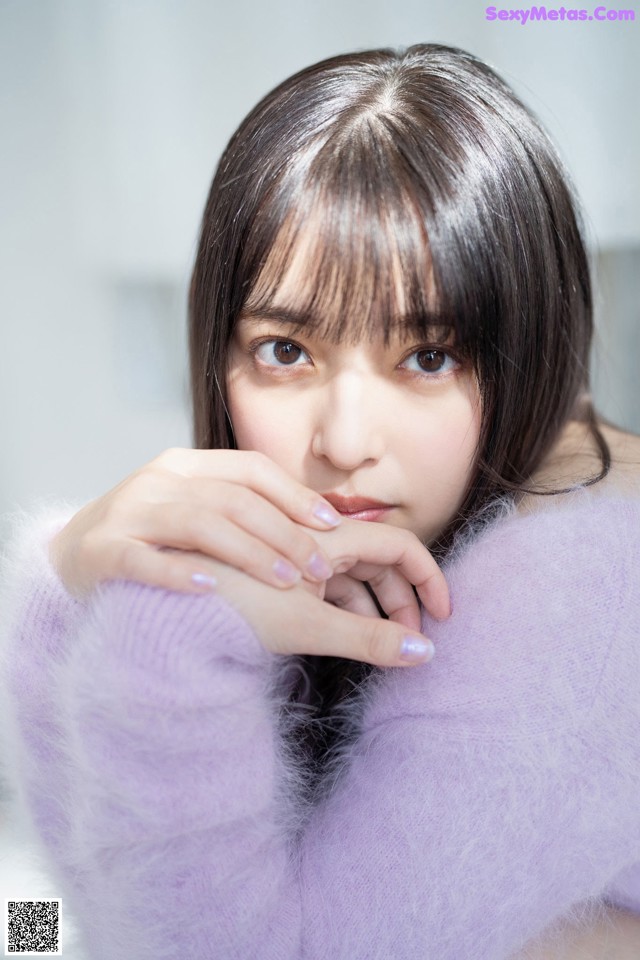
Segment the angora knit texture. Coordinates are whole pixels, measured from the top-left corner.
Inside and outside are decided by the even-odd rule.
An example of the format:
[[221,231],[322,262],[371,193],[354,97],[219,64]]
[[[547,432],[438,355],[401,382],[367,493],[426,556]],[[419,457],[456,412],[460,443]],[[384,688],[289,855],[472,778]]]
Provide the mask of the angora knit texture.
[[337,749],[327,787],[309,803],[308,771],[290,745],[306,713],[287,708],[286,669],[293,659],[266,652],[245,620],[220,596],[183,594],[125,581],[104,582],[83,602],[69,597],[49,564],[46,545],[76,509],[58,502],[15,517],[2,575],[1,743],[2,773],[14,809],[48,865],[58,894],[79,928],[86,960],[504,960],[563,917],[584,918],[608,902],[640,913],[640,499],[582,489],[527,516],[508,511],[461,544],[445,567],[454,609],[449,621],[438,623],[424,613],[423,628],[437,646],[430,665],[375,670],[352,703],[352,731]]

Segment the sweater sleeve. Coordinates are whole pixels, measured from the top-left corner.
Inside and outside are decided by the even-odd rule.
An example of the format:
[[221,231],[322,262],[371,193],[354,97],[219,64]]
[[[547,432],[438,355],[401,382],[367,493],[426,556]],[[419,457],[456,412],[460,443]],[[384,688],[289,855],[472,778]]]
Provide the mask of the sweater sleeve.
[[[640,859],[637,652],[628,625],[639,613],[628,518],[620,504],[599,509],[597,523],[583,509],[508,521],[473,544],[448,574],[455,612],[447,623],[424,622],[439,650],[432,665],[382,671],[367,688],[359,734],[343,751],[334,784],[300,830],[294,830],[297,773],[277,735],[276,700],[269,682],[272,660],[243,619],[221,597],[176,594],[122,581],[100,586],[87,613],[58,654],[42,653],[51,625],[33,618],[14,630],[14,652],[5,682],[12,701],[25,795],[87,943],[90,960],[183,960],[363,960],[367,958],[504,960],[560,917],[602,892],[614,877]],[[48,723],[36,723],[23,685],[36,675],[38,704]],[[58,762],[41,767],[39,761],[53,745]]]
[[[276,698],[269,695],[272,655],[265,651],[246,622],[221,597],[180,594],[123,581],[99,584],[81,617],[61,619],[58,589],[51,571],[38,583],[23,571],[19,602],[7,604],[2,671],[8,741],[12,743],[12,761],[6,764],[28,827],[35,836],[86,949],[87,959],[183,960],[258,956],[270,919],[278,915],[285,880],[290,881],[288,836],[294,832],[292,820],[282,821],[294,789],[277,738]],[[27,544],[20,541],[19,554],[28,556]],[[298,955],[287,946],[283,957]]]
[[[56,658],[68,642],[75,623],[81,619],[86,609],[85,604],[72,597],[66,590],[53,569],[48,556],[49,542],[81,507],[65,501],[38,501],[29,512],[19,509],[6,516],[8,536],[0,557],[0,675],[6,676],[11,662],[24,654],[27,661],[21,694],[25,710],[29,712],[28,726],[46,729],[50,722],[42,683],[46,681],[44,666],[51,658]],[[17,781],[10,771],[19,761],[19,743],[13,734],[10,696],[0,696],[0,775],[2,779],[2,794],[8,793],[10,798]],[[37,761],[52,769],[56,767],[56,749],[54,743]],[[18,802],[13,812],[18,815],[24,804]]]

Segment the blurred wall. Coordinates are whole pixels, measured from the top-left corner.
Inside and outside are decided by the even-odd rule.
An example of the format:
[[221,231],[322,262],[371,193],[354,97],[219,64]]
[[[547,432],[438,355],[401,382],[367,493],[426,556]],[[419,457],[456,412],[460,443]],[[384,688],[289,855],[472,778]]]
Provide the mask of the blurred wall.
[[482,1],[407,0],[270,0],[262,3],[251,0],[0,0],[0,271],[0,439],[2,447],[0,513],[44,495],[83,502],[102,493],[169,445],[191,445],[187,389],[184,297],[202,209],[215,164],[230,134],[251,106],[280,79],[320,58],[353,49],[436,41],[462,46],[485,58],[507,78],[547,125],[572,173],[586,208],[590,239],[603,281],[599,295],[602,360],[596,360],[597,399],[606,415],[640,432],[638,315],[640,259],[640,128],[636,97],[640,87],[639,22],[488,22]]

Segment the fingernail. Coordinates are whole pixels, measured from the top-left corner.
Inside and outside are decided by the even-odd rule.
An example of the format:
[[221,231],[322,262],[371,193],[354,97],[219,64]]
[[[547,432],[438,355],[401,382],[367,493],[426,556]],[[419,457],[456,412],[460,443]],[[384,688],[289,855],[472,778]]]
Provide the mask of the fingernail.
[[320,554],[314,553],[310,560],[306,563],[306,568],[310,574],[320,580],[325,580],[332,576],[333,571],[329,564],[324,559]]
[[424,637],[420,639],[414,636],[406,636],[403,641],[400,654],[401,659],[407,661],[428,661],[432,659],[435,653],[435,648],[432,642]]
[[342,519],[340,515],[330,507],[324,503],[320,503],[313,509],[313,515],[328,525],[334,527],[340,524]]
[[301,575],[299,570],[285,560],[279,559],[274,564],[273,568],[277,577],[284,582],[293,583],[301,579]]
[[213,577],[203,573],[196,572],[191,575],[191,581],[200,586],[205,586],[211,588],[215,587],[218,581]]

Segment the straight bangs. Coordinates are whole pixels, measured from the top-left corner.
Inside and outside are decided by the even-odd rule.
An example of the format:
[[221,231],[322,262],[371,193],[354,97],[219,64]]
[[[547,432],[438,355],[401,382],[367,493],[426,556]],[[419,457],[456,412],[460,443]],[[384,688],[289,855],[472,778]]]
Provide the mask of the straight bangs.
[[451,344],[468,359],[477,349],[474,325],[451,306],[450,290],[446,297],[436,275],[427,223],[434,218],[435,204],[410,169],[389,130],[378,117],[364,113],[284,170],[280,179],[264,197],[246,238],[240,271],[245,278],[247,292],[238,316],[264,319],[275,318],[305,328],[310,334],[339,344],[382,338],[386,346],[393,337]]

